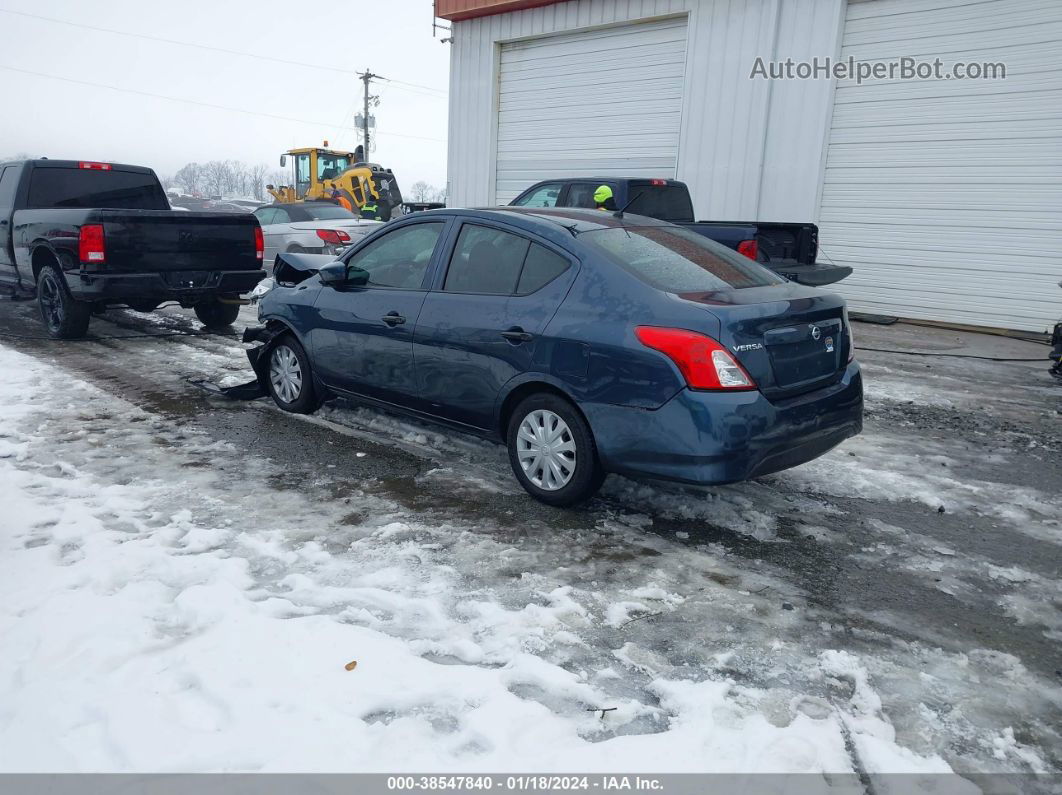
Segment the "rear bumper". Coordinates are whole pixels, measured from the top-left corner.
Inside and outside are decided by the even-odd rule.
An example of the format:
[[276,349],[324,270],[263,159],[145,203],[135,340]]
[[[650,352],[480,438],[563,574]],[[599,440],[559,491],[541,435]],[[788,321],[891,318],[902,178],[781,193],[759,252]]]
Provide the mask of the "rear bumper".
[[581,404],[592,428],[603,466],[610,472],[667,479],[696,484],[718,484],[741,481],[784,470],[814,459],[862,430],[863,398],[861,374],[857,363],[851,363],[840,381],[829,387],[783,401],[771,402],[757,391],[733,393],[682,391],[660,408],[652,411],[594,403]]
[[67,282],[73,297],[85,301],[109,301],[120,302],[132,299],[171,300],[192,303],[203,298],[218,295],[242,294],[249,291],[267,275],[264,270],[247,271],[194,271],[112,274],[84,274],[70,271],[67,275]]

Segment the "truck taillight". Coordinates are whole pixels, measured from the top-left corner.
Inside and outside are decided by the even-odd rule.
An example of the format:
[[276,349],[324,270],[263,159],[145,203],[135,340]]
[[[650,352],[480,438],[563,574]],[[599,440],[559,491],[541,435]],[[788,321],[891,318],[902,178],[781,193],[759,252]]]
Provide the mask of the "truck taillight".
[[718,341],[706,335],[681,329],[642,326],[636,328],[636,336],[643,345],[663,353],[676,364],[690,388],[706,390],[756,390],[755,382],[744,369]]
[[667,186],[667,180],[663,179],[650,179],[650,184],[654,186]]
[[321,240],[327,243],[335,245],[344,245],[350,241],[350,236],[345,232],[341,230],[317,229],[316,234]]
[[94,264],[102,264],[106,262],[104,229],[103,225],[96,224],[82,225],[79,231],[79,259],[81,263]]
[[848,336],[849,347],[847,360],[849,364],[855,359],[855,346],[853,329],[849,317],[847,307],[844,311],[843,318],[844,323]]
[[259,260],[264,260],[264,237],[263,232],[260,226],[256,225],[254,230],[254,234],[256,254],[256,258]]
[[737,247],[737,252],[753,260],[757,260],[758,254],[758,244],[755,239],[740,241]]
[[112,165],[107,163],[82,161],[79,164],[79,168],[83,169],[107,171],[112,170]]

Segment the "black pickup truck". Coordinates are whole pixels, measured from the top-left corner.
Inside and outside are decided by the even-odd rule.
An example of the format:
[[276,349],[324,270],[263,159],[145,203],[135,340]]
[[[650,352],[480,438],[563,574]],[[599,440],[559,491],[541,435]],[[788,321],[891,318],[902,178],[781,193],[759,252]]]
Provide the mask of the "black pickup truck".
[[599,186],[606,185],[612,189],[613,197],[607,207],[678,224],[738,251],[791,280],[811,286],[821,286],[839,281],[852,273],[851,267],[817,263],[818,243],[818,227],[811,223],[696,221],[688,188],[682,181],[655,178],[579,177],[544,180],[530,187],[510,203],[517,206],[578,207],[595,208],[593,194]]
[[153,170],[144,167],[94,162],[41,159],[0,163],[0,289],[18,298],[36,295],[49,335],[60,339],[84,336],[92,313],[118,304],[150,312],[166,301],[193,308],[206,327],[225,327],[237,319],[239,295],[252,289],[263,277],[264,240],[257,219],[251,215],[173,211]]

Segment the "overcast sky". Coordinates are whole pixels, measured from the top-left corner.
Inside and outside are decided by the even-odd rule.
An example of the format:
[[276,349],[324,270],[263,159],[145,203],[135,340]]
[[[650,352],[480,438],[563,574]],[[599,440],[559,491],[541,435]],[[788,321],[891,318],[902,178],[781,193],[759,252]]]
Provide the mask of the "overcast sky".
[[[318,145],[326,138],[334,148],[352,149],[355,143],[354,112],[361,108],[362,84],[353,73],[367,69],[396,81],[373,84],[382,101],[375,111],[380,136],[371,159],[394,169],[404,187],[420,179],[442,188],[445,184],[449,45],[432,38],[432,0],[349,1],[308,5],[277,0],[0,0],[0,86],[5,108],[0,115],[0,158],[21,153],[54,158],[93,159],[149,165],[165,177],[189,161],[236,159],[276,166],[280,152],[292,147]],[[290,121],[149,96],[156,95],[298,120]],[[157,38],[255,54],[251,57],[161,41]],[[120,35],[33,17],[41,17],[136,35]],[[278,63],[264,58],[303,62],[313,67]],[[83,83],[112,86],[120,91]]]

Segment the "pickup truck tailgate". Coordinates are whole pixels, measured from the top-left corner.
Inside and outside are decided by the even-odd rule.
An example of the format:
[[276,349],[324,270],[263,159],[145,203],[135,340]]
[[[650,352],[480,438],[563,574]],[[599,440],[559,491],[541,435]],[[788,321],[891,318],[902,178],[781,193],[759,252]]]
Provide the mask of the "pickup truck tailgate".
[[253,271],[261,268],[261,262],[256,258],[255,232],[258,222],[253,215],[140,210],[98,210],[92,221],[103,224],[106,250],[106,271],[111,272],[225,271]]

